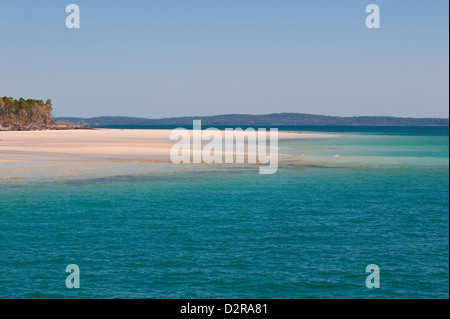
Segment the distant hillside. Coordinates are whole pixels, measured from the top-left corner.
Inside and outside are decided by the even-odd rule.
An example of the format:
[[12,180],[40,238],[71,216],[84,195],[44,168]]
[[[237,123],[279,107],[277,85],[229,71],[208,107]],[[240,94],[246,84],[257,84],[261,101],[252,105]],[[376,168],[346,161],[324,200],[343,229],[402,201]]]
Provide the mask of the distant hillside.
[[202,124],[207,125],[371,125],[424,126],[449,125],[449,119],[441,118],[411,118],[376,116],[341,117],[293,113],[275,113],[264,115],[234,114],[210,116],[179,117],[156,119],[141,118],[135,117],[108,116],[89,118],[63,117],[54,118],[54,120],[61,121],[66,121],[74,123],[79,123],[83,122],[90,125],[191,125],[193,120],[202,120]]

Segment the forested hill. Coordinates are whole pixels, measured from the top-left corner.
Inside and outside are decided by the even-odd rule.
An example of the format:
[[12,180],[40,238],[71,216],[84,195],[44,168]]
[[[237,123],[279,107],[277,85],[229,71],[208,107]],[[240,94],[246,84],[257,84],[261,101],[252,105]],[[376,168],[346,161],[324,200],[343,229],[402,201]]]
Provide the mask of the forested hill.
[[260,115],[236,114],[209,116],[183,117],[179,117],[156,119],[141,118],[135,117],[108,116],[89,118],[61,117],[54,119],[76,123],[84,122],[90,125],[192,125],[192,121],[200,119],[204,125],[386,125],[409,126],[438,126],[436,125],[449,126],[449,118],[409,118],[397,117],[375,116],[343,117],[316,115],[297,113],[272,113],[274,114]]
[[51,114],[52,112],[52,101],[49,99],[45,101],[36,99],[22,99],[24,98],[16,99],[7,96],[0,98],[0,124],[6,123],[35,124],[49,124],[53,122]]
[[45,101],[40,99],[26,99],[22,98],[16,99],[4,96],[6,97],[0,97],[0,131],[12,131],[35,130],[46,130],[51,129],[55,130],[76,129],[86,129],[87,127],[67,122],[55,122],[52,118],[52,102],[49,98]]

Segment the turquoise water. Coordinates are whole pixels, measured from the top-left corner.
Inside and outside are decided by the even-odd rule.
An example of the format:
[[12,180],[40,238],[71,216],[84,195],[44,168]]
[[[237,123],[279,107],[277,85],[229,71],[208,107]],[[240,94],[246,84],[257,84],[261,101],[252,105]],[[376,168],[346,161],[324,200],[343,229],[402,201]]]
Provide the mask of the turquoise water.
[[[188,166],[174,173],[115,172],[99,178],[56,178],[0,180],[0,298],[449,298],[449,147],[448,128],[423,128],[407,129],[389,128],[343,130],[322,127],[322,131],[338,132],[340,137],[335,138],[280,141],[280,152],[295,160],[281,165],[275,175],[259,175],[257,166]],[[377,264],[380,268],[380,289],[368,289],[365,285],[367,264]],[[67,289],[65,267],[73,263],[80,267],[80,289]]]

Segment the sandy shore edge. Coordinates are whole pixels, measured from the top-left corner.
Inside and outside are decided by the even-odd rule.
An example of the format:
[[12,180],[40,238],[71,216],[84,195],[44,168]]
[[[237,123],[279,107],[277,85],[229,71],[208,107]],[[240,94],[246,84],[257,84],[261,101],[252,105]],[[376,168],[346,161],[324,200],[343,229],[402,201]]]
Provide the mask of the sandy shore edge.
[[[24,160],[28,157],[33,157],[45,155],[54,155],[58,154],[69,155],[124,156],[145,156],[169,159],[170,150],[176,141],[170,141],[170,134],[172,130],[154,129],[156,130],[124,129],[95,129],[97,130],[29,131],[6,131],[0,132],[0,162]],[[301,133],[278,131],[278,139],[294,139],[325,138],[334,137],[336,135],[320,133]]]

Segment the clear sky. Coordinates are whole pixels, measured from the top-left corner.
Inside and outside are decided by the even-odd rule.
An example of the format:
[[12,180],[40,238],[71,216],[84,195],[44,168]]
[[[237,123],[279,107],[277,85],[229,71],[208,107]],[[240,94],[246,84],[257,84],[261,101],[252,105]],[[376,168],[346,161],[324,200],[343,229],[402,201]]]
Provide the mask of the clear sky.
[[[419,1],[337,0],[164,0],[128,1],[84,0],[0,0],[0,96],[52,99],[54,103],[54,115],[88,117],[106,115],[140,116],[153,118],[192,115],[209,115],[235,113],[262,114],[280,112],[297,112],[339,116],[374,115],[421,117],[449,117],[449,9],[447,0]],[[65,7],[71,3],[78,4],[81,12],[81,29],[67,29]],[[381,13],[381,29],[367,29],[365,7],[372,3],[379,5]]]

